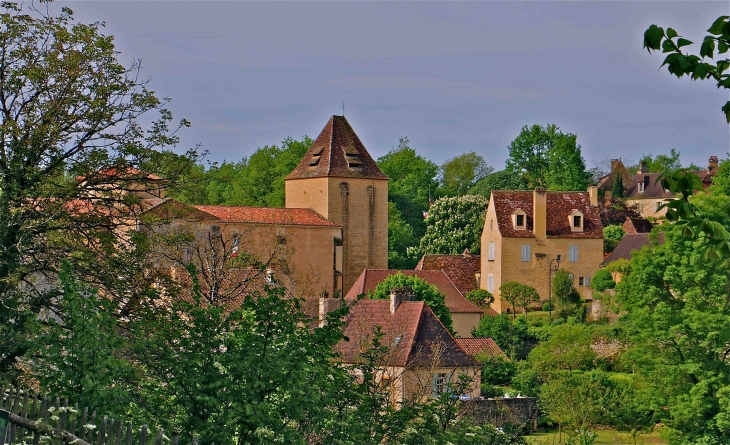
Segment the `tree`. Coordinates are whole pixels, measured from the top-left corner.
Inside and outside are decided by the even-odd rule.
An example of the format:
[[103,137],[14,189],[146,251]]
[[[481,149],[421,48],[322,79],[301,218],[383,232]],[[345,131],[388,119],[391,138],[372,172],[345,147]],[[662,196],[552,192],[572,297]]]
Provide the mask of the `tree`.
[[517,294],[516,303],[519,306],[523,308],[523,312],[526,317],[527,315],[527,307],[532,303],[539,302],[540,300],[539,294],[535,288],[527,285],[523,285],[519,289]]
[[529,331],[529,327],[524,317],[512,321],[507,314],[500,314],[494,317],[488,316],[482,317],[479,324],[471,334],[475,337],[487,337],[492,338],[511,360],[522,359],[526,355],[528,348],[528,344],[534,340]]
[[621,225],[609,225],[603,227],[604,243],[604,252],[608,253],[612,252],[623,237],[625,233]]
[[441,293],[435,286],[430,284],[420,277],[413,275],[405,275],[399,272],[388,276],[382,282],[378,283],[374,291],[369,297],[372,299],[386,299],[390,298],[391,289],[398,287],[409,287],[413,290],[416,300],[426,302],[434,313],[449,331],[453,333],[453,324],[450,311],[445,304],[445,295]]
[[527,185],[522,174],[513,172],[508,170],[502,170],[490,174],[484,178],[480,180],[469,190],[469,194],[474,195],[480,195],[490,200],[492,190],[527,190]]
[[623,177],[620,173],[616,173],[616,176],[612,185],[611,195],[611,199],[616,200],[621,200],[624,196],[624,190],[625,192],[623,181]]
[[432,205],[425,220],[427,228],[426,232],[420,241],[419,246],[409,249],[409,256],[419,258],[424,254],[460,254],[466,249],[475,254],[480,253],[481,241],[481,234],[484,224],[488,201],[480,196],[467,195],[462,197],[446,198],[441,198]]
[[513,281],[507,281],[500,286],[500,293],[502,298],[509,302],[512,306],[512,310],[513,320],[515,319],[516,313],[515,307],[518,303],[523,284]]
[[462,196],[479,181],[487,176],[495,170],[487,164],[483,157],[474,152],[471,152],[449,159],[441,166],[442,180],[442,184],[446,192],[451,195],[458,196]]
[[552,289],[552,296],[558,316],[562,318],[575,317],[579,319],[583,318],[584,312],[581,303],[581,296],[575,288],[572,274],[563,269],[559,269],[553,276]]
[[549,381],[551,373],[560,370],[572,371],[579,370],[588,370],[592,368],[597,354],[591,349],[592,335],[591,328],[584,324],[576,322],[568,322],[553,327],[549,330],[547,339],[544,340],[529,353],[528,360],[544,381]]
[[525,179],[529,188],[540,186],[552,190],[584,190],[590,178],[590,174],[586,170],[585,163],[582,157],[580,147],[576,142],[577,136],[573,134],[563,134],[555,124],[549,124],[544,127],[537,125],[523,127],[520,133],[512,142],[509,147],[509,157],[506,163],[506,170],[516,174],[521,174]]
[[395,203],[388,201],[388,268],[397,270],[402,269],[410,269],[414,268],[417,262],[416,258],[411,257],[407,255],[408,248],[412,247],[418,243],[417,238],[414,236],[413,229],[403,218]]
[[641,214],[637,210],[636,204],[629,206],[622,200],[616,200],[612,199],[606,199],[599,202],[599,211],[603,227],[611,225],[621,225],[625,222],[627,218],[641,218]]
[[[717,83],[717,87],[730,88],[730,75],[724,72],[730,67],[730,62],[727,58],[714,63],[707,61],[714,59],[716,49],[718,55],[726,53],[730,45],[730,16],[720,16],[707,31],[710,35],[705,37],[701,45],[699,56],[683,52],[682,48],[691,45],[693,42],[678,35],[677,31],[671,28],[664,29],[653,24],[644,32],[644,47],[649,51],[662,49],[663,53],[669,53],[661,66],[667,65],[668,72],[680,78],[686,75],[693,80],[700,80],[711,79]],[[730,100],[721,108],[730,124]]]
[[[140,74],[140,62],[135,62],[128,68],[119,63],[112,37],[101,34],[101,23],[83,24],[74,22],[72,10],[64,7],[59,16],[26,15],[16,3],[2,3],[0,51],[7,56],[0,60],[0,138],[2,142],[0,153],[0,308],[0,372],[6,372],[29,345],[24,331],[27,323],[33,323],[39,312],[56,301],[58,288],[42,275],[52,277],[59,271],[61,258],[71,260],[77,274],[104,287],[111,298],[119,296],[104,280],[119,283],[130,264],[113,264],[135,248],[115,230],[125,224],[123,216],[133,215],[140,211],[138,195],[140,189],[157,194],[162,185],[172,186],[177,178],[167,177],[161,182],[157,171],[145,171],[140,168],[159,150],[175,146],[179,139],[169,127],[173,115],[164,108],[167,102],[156,97]],[[190,162],[198,158],[194,150],[186,154]],[[188,126],[189,122],[182,120],[176,129]],[[140,122],[153,122],[147,130]],[[160,113],[157,121],[150,114],[154,112]]]
[[615,288],[616,283],[615,282],[610,271],[606,269],[599,269],[594,275],[591,281],[591,285],[593,289],[599,292],[602,292],[606,290]]
[[488,309],[494,301],[494,296],[489,292],[483,289],[475,289],[468,292],[466,296],[467,300],[473,303],[482,309]]
[[654,157],[650,154],[646,155],[641,158],[641,162],[645,162],[649,172],[661,172],[681,169],[682,167],[680,156],[680,152],[672,148],[669,155],[661,154]]

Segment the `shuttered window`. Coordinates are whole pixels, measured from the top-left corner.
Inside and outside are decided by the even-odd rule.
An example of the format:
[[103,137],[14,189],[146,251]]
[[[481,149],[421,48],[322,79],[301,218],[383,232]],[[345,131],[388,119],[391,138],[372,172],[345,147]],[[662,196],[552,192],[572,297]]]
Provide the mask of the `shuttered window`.
[[488,290],[491,294],[494,290],[494,278],[492,274],[488,275],[487,284],[487,292]]
[[569,261],[572,262],[577,262],[578,260],[578,246],[569,246]]
[[495,259],[495,244],[494,242],[490,242],[488,248],[488,260],[490,261],[494,261]]
[[531,253],[530,249],[530,245],[522,245],[521,248],[521,261],[525,262],[530,261],[530,253]]

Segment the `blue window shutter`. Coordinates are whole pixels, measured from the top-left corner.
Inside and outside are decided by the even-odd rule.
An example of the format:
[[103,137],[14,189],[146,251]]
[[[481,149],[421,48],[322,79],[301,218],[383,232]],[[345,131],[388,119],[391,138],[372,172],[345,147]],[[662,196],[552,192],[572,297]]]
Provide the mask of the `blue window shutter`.
[[578,260],[578,246],[569,246],[569,261],[572,262],[577,262]]

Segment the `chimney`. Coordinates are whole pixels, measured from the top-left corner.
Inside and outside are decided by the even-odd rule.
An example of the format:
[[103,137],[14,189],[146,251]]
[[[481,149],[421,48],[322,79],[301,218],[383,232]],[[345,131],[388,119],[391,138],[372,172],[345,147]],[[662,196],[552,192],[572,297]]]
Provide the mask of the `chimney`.
[[638,169],[637,174],[649,173],[648,172],[648,167],[646,162],[641,160],[639,170]]
[[341,300],[336,298],[329,298],[329,293],[325,290],[320,294],[319,303],[319,326],[321,327],[325,325],[326,319],[328,313],[339,308],[341,305]]
[[541,187],[536,187],[533,192],[533,233],[537,239],[546,239],[546,193],[545,189]]
[[390,313],[394,315],[402,301],[413,301],[415,296],[412,287],[405,287],[396,287],[392,289],[390,295]]
[[589,196],[590,201],[590,205],[593,207],[598,207],[598,187],[595,185],[589,185],[587,189]]
[[611,173],[615,172],[616,169],[620,161],[620,159],[611,159]]
[[707,171],[709,172],[707,173],[711,172],[717,168],[719,164],[717,156],[711,156],[709,159]]

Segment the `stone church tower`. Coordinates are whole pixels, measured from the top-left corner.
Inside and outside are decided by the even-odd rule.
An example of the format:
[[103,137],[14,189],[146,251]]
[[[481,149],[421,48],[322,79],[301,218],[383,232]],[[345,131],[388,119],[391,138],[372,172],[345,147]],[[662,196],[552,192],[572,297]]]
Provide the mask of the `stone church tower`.
[[328,122],[300,163],[285,179],[285,199],[287,208],[310,208],[331,221],[343,226],[343,240],[336,242],[333,270],[335,282],[344,296],[364,269],[388,269],[388,177],[382,173],[344,116],[333,116]]

